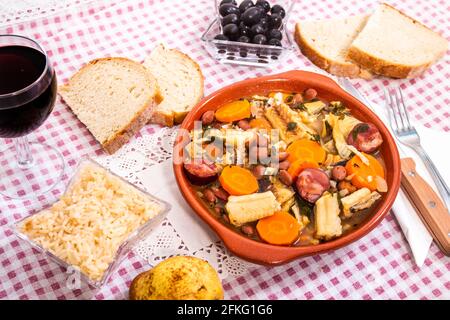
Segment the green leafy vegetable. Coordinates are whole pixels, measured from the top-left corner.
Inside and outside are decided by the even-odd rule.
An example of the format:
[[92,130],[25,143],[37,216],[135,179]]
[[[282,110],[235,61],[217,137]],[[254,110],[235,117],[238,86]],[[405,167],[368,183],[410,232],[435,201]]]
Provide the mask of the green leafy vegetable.
[[287,129],[288,131],[292,131],[296,129],[297,127],[297,123],[295,122],[289,122],[287,125]]
[[300,111],[307,111],[307,109],[304,104],[305,103],[300,102],[298,103],[297,103],[291,106],[292,109],[296,109]]
[[314,209],[313,211],[314,205],[308,202],[302,198],[297,194],[296,193],[295,198],[296,202],[300,210],[300,214],[308,217],[310,221],[313,221],[314,217]]

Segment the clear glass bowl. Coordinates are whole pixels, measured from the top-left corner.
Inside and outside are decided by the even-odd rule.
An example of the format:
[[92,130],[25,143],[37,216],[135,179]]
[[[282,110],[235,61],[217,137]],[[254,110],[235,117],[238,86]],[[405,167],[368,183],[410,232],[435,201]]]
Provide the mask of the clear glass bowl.
[[282,46],[263,45],[248,43],[241,43],[233,41],[217,40],[213,38],[218,34],[222,32],[221,17],[218,11],[219,4],[221,0],[214,0],[216,16],[201,38],[203,45],[210,55],[219,62],[224,63],[263,67],[267,67],[274,62],[279,62],[284,59],[294,50],[293,42],[290,34],[287,30],[286,26],[295,1],[291,0],[273,0],[269,1],[271,5],[280,4],[286,11],[286,15],[280,28],[283,35]]
[[[97,281],[92,279],[86,274],[81,271],[75,266],[69,264],[41,246],[28,237],[28,236],[20,231],[20,226],[23,221],[29,217],[29,216],[19,221],[13,226],[12,231],[21,239],[25,241],[34,248],[48,256],[51,259],[66,269],[72,267],[79,275],[82,281],[96,288],[99,288],[105,284],[113,273],[115,272],[132,247],[147,237],[151,231],[161,224],[171,207],[170,204],[151,195],[147,192],[131,184],[127,181],[105,168],[108,172],[134,188],[139,190],[151,200],[160,205],[162,209],[161,212],[141,226],[128,236],[126,240],[122,242],[117,251],[113,260],[105,271],[101,280]],[[104,168],[92,159],[86,158],[81,161],[78,165],[73,176],[70,181],[66,189],[67,191],[72,185],[81,168],[87,163]],[[33,214],[39,214],[39,212]]]

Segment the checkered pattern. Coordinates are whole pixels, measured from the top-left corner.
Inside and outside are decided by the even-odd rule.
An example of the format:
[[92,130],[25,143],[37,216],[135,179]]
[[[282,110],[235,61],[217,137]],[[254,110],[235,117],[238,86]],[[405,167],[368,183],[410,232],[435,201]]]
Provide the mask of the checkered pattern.
[[[127,1],[96,1],[87,7],[44,19],[6,27],[0,33],[16,33],[30,36],[42,43],[48,52],[57,72],[59,83],[63,82],[84,63],[96,57],[111,56],[124,56],[141,61],[159,41],[182,50],[198,61],[204,73],[207,94],[221,87],[246,78],[289,70],[312,67],[311,63],[298,52],[269,69],[261,69],[218,64],[207,55],[199,39],[213,16],[213,2],[209,0],[190,1],[178,0],[131,0]],[[450,261],[433,245],[424,266],[420,269],[415,266],[407,244],[395,219],[389,215],[376,229],[359,241],[334,252],[298,260],[286,265],[274,268],[261,267],[241,277],[224,282],[226,297],[233,299],[388,299],[450,299]],[[0,199],[0,299],[70,299],[75,298],[122,299],[127,297],[128,287],[133,277],[148,268],[145,262],[131,252],[106,286],[96,292],[87,289],[69,290],[66,284],[66,276],[61,268],[16,238],[9,228],[14,222],[54,200],[63,191],[63,182],[53,192],[32,200],[18,201]],[[450,131],[449,91],[450,63],[447,56],[418,78],[410,80],[351,80],[375,102],[382,102],[381,85],[401,83],[407,97],[409,107],[414,118],[427,126],[446,131]],[[55,110],[47,122],[29,137],[56,146],[65,157],[68,166],[67,175],[71,173],[78,159],[87,154],[99,154],[103,152],[99,145],[63,103],[58,100]],[[376,8],[377,0],[298,1],[292,16],[298,19],[317,19],[356,14]],[[395,0],[392,4],[450,38],[450,12],[447,1],[415,1]],[[152,134],[155,128],[147,125],[138,135]],[[291,21],[289,28],[294,29]]]

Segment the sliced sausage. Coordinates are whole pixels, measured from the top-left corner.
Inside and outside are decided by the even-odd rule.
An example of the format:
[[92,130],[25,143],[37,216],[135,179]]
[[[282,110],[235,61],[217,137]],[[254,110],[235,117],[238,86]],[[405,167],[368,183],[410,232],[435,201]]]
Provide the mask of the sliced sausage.
[[382,136],[377,128],[371,123],[359,123],[354,127],[350,133],[347,138],[347,144],[352,145],[359,151],[367,153],[371,153],[378,149],[378,148],[383,142]]
[[188,163],[184,163],[184,167],[186,174],[188,178],[193,184],[198,185],[204,185],[214,181],[217,177],[218,173],[218,169],[216,165],[212,163],[206,163],[203,161],[198,163],[194,161]]
[[297,190],[301,197],[307,201],[311,203],[315,203],[321,196],[324,192],[330,188],[330,182],[328,177],[326,173],[319,169],[311,168],[307,168],[302,171],[299,175],[297,179],[296,184]]

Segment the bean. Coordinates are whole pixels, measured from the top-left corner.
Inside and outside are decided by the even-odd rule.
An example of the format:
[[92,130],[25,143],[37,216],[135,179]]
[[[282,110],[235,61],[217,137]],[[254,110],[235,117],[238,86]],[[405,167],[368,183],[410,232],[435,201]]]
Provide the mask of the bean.
[[256,165],[252,170],[253,175],[259,180],[263,178],[265,170],[265,167],[262,165]]
[[251,127],[248,121],[246,120],[242,120],[238,121],[237,125],[243,130],[245,130],[245,131],[250,129]]
[[215,112],[211,110],[204,112],[201,119],[203,125],[207,125],[211,124],[214,121],[215,117]]
[[286,160],[281,162],[280,161],[278,168],[281,170],[288,170],[290,166],[290,162]]
[[222,214],[222,216],[221,216],[224,221],[225,222],[229,224],[230,222],[229,218],[227,214]]
[[250,225],[245,225],[241,227],[242,232],[247,235],[250,236],[254,235],[255,233],[254,227]]
[[303,103],[303,96],[300,94],[298,93],[294,95],[293,100],[292,102],[294,103],[292,104]]
[[223,209],[221,207],[217,206],[214,208],[214,209],[217,214],[220,215],[222,214]]
[[293,182],[293,179],[291,175],[285,170],[280,170],[279,173],[279,178],[282,183],[288,186],[291,186]]
[[281,162],[285,160],[289,157],[289,153],[287,152],[280,152],[278,156],[279,161]]
[[217,198],[216,197],[211,189],[205,189],[203,193],[206,200],[211,203],[215,203],[217,200]]
[[343,181],[347,174],[345,167],[341,166],[335,166],[332,170],[331,175],[334,180],[339,181]]
[[220,199],[226,201],[228,200],[229,195],[223,188],[219,187],[220,188],[212,188],[212,191],[215,196]]
[[308,89],[304,92],[304,99],[307,101],[309,101],[317,97],[317,91],[314,89],[310,89],[312,88]]

